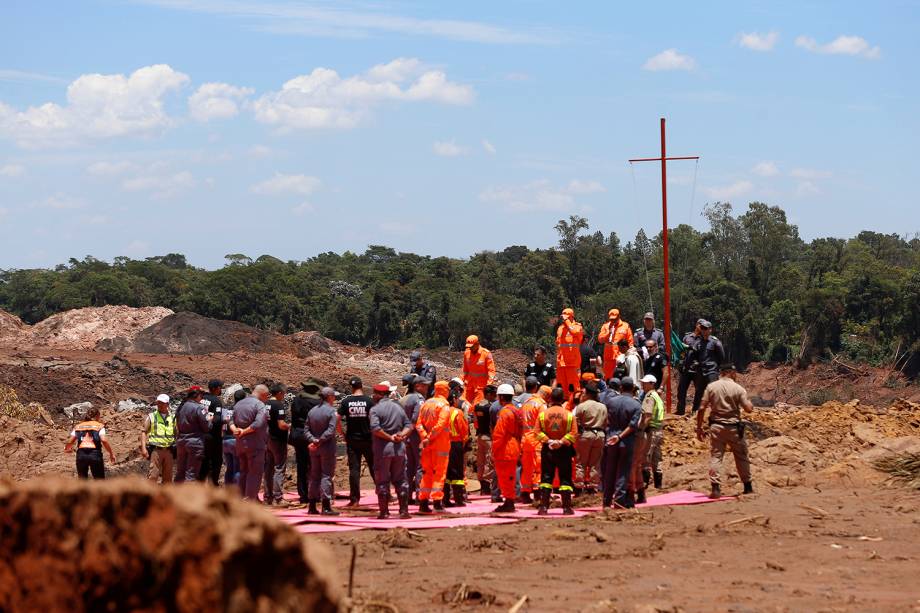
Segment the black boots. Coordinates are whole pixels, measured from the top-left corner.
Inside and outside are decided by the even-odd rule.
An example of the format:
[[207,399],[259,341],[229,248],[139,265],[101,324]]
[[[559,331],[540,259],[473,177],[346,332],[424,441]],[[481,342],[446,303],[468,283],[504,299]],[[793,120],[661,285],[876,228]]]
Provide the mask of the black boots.
[[645,491],[644,488],[643,490],[639,490],[636,494],[636,504],[642,504],[647,502]]
[[334,510],[333,511],[331,500],[329,499],[322,499],[322,515],[329,516],[336,516],[340,513]]
[[521,502],[525,504],[532,504],[533,500],[531,496],[531,493],[526,491],[521,493]]
[[[574,515],[574,511],[572,505],[572,492],[568,491],[562,491],[561,493],[563,509],[563,515]],[[546,491],[549,492],[549,490]]]
[[642,477],[645,488],[649,488],[648,487],[652,480],[652,473],[651,468],[646,467],[642,469]]
[[419,505],[419,513],[427,514],[431,514],[432,510],[427,499],[423,499],[425,500],[420,500]]
[[399,519],[410,519],[411,516],[408,510],[408,494],[398,494],[399,508]]
[[539,492],[539,500],[538,515],[547,515],[550,502],[551,494],[551,489],[547,488],[541,488]]
[[444,506],[441,500],[434,500],[433,505],[434,511],[438,512],[443,511],[444,507]]
[[659,471],[653,472],[653,477],[654,487],[661,490],[663,481],[663,473]]
[[711,491],[708,497],[715,500],[721,498],[721,492],[720,485],[716,484],[711,484]]
[[308,513],[310,515],[317,515],[320,513],[317,509],[317,501],[315,500],[310,500],[309,502]]
[[465,507],[466,505],[465,501],[466,495],[465,486],[461,485],[452,485],[451,488],[453,493],[454,503],[454,507]]
[[451,485],[445,484],[443,490],[443,494],[442,505],[445,507],[453,507],[457,505],[451,500]]
[[749,481],[743,484],[744,488],[743,490],[743,494],[752,494],[754,493],[752,483],[753,482]]
[[496,508],[493,512],[500,513],[508,513],[516,511],[515,505],[513,499],[506,498],[502,504]]
[[390,515],[388,507],[388,496],[384,495],[378,495],[378,505],[379,511],[377,519],[387,519]]
[[480,495],[487,496],[491,496],[491,486],[486,480],[480,480]]

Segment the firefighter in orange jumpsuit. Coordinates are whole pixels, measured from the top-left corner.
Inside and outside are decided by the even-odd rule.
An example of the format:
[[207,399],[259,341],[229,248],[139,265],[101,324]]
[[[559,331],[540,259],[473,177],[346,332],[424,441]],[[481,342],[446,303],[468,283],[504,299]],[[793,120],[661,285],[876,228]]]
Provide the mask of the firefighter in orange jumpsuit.
[[546,401],[552,388],[545,386],[540,386],[537,378],[527,377],[525,391],[531,395],[522,405],[520,409],[523,425],[523,430],[521,450],[521,476],[520,481],[522,502],[529,504],[533,502],[531,495],[534,489],[535,480],[539,484],[540,472],[540,454],[541,444],[536,438],[535,429],[539,416],[546,408]]
[[496,474],[496,478],[504,502],[494,510],[496,512],[515,512],[515,492],[517,464],[521,454],[521,440],[523,433],[523,425],[519,410],[513,404],[514,388],[508,384],[501,384],[498,389],[498,401],[500,406],[492,433],[492,446],[493,462]]
[[459,389],[450,391],[449,401],[451,405],[449,413],[448,424],[450,443],[443,502],[444,506],[464,507],[466,498],[465,465],[465,454],[470,432],[468,418],[460,406],[463,401]]
[[483,397],[483,390],[485,386],[495,382],[496,370],[492,354],[490,351],[480,346],[479,340],[476,335],[469,335],[466,340],[466,349],[464,353],[462,377],[465,389],[464,398],[474,407]]
[[603,345],[603,368],[605,381],[611,379],[616,366],[616,360],[620,352],[617,343],[622,339],[627,340],[628,346],[632,346],[634,342],[632,330],[627,322],[620,320],[620,309],[614,308],[608,312],[608,321],[602,326],[597,338],[598,342]]
[[563,513],[569,515],[574,513],[572,506],[573,484],[573,460],[575,456],[575,446],[578,436],[577,426],[573,414],[561,406],[564,398],[563,390],[557,388],[552,391],[550,402],[551,406],[542,413],[537,423],[536,436],[543,444],[542,451],[539,515],[547,514],[554,481],[558,471],[559,489],[562,497]]
[[582,325],[574,320],[574,312],[571,308],[567,308],[562,311],[561,317],[562,321],[557,330],[556,338],[557,352],[557,383],[564,391],[567,397],[571,396],[576,390],[580,389],[581,346],[584,334]]
[[450,447],[450,433],[448,427],[451,408],[447,399],[449,388],[447,381],[437,381],[434,388],[434,396],[426,401],[420,409],[416,427],[420,440],[422,479],[419,487],[420,513],[431,513],[430,500],[434,501],[434,509],[442,510],[443,488],[447,469]]

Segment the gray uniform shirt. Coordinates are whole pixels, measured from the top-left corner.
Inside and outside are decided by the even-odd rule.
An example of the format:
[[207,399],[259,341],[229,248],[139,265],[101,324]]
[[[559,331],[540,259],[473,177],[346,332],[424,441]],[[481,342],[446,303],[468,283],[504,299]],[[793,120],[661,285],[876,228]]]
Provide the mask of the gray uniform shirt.
[[307,417],[307,427],[304,433],[308,443],[320,443],[320,451],[335,450],[335,435],[338,418],[338,414],[335,408],[324,401],[322,404],[311,409]]
[[[407,416],[405,410],[397,403],[388,399],[384,399],[372,407],[369,415],[371,432],[380,431],[392,435],[412,427],[412,423]],[[375,458],[382,457],[396,457],[405,455],[405,443],[389,441],[373,436],[373,454]]]
[[[417,423],[421,406],[425,402],[425,398],[417,392],[413,392],[404,397],[401,401],[404,412],[413,426]],[[421,439],[413,427],[413,431],[410,435],[410,439],[414,444],[418,445]]]
[[255,431],[249,435],[239,438],[238,442],[249,450],[265,449],[268,435],[268,407],[254,396],[248,396],[235,404],[233,408],[233,423],[238,428],[243,429],[251,426]]
[[178,410],[176,414],[176,428],[178,440],[203,439],[205,434],[209,431],[210,425],[207,408],[203,405],[194,401],[188,400],[183,403]]

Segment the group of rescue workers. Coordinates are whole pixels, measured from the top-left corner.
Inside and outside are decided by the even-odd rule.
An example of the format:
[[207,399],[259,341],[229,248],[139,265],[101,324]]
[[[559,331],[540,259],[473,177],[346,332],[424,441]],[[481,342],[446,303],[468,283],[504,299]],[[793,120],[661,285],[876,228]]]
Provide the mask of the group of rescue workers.
[[[646,501],[646,488],[663,486],[661,463],[665,406],[659,393],[669,361],[662,331],[654,327],[654,314],[645,313],[643,327],[633,330],[612,308],[596,339],[604,348],[600,356],[585,341],[584,329],[570,308],[563,309],[556,334],[556,364],[547,363],[547,349],[538,346],[524,373],[523,384],[497,383],[494,357],[473,334],[466,339],[461,377],[439,381],[436,370],[418,351],[411,352],[409,372],[403,377],[404,393],[386,380],[373,386],[371,396],[366,395],[360,377],[350,379],[351,393],[343,398],[322,380],[308,379],[294,395],[281,384],[260,384],[223,398],[223,381],[211,380],[206,390],[193,385],[173,414],[169,395],[160,394],[140,433],[140,454],[149,461],[148,478],[156,482],[210,481],[217,486],[223,464],[225,485],[236,485],[244,498],[272,505],[287,505],[282,493],[290,445],[294,448],[298,500],[312,514],[337,515],[332,504],[338,433],[344,435],[349,471],[349,506],[359,505],[362,459],[374,480],[381,519],[387,517],[394,492],[401,518],[409,517],[409,505],[417,505],[419,514],[433,513],[447,506],[464,506],[468,500],[466,477],[467,455],[475,438],[475,466],[481,492],[499,504],[495,512],[515,513],[515,501],[537,505],[540,514],[546,514],[554,491],[560,494],[564,514],[573,514],[573,496],[601,491],[603,506],[631,507]],[[741,411],[753,409],[708,321],[701,319],[682,340],[685,350],[679,371],[677,415],[684,415],[688,386],[694,383],[698,439],[705,440],[704,415],[709,412],[711,497],[721,496],[721,464],[726,447],[732,451],[745,493],[753,492]],[[104,478],[103,449],[116,461],[97,410],[92,409],[67,440],[65,451],[76,449],[78,476]]]

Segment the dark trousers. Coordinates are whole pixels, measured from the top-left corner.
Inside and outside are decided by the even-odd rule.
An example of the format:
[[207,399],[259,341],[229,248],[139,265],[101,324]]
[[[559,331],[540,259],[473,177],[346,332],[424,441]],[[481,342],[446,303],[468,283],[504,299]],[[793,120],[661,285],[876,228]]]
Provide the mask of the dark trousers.
[[304,435],[304,430],[301,428],[297,428],[292,431],[291,443],[294,448],[296,468],[296,478],[298,495],[300,503],[307,503],[309,500],[309,478],[311,462],[309,450],[309,444]]
[[334,496],[333,487],[336,459],[336,448],[333,440],[332,444],[326,443],[311,454],[310,463],[309,498],[314,501],[327,500],[331,502]]
[[349,479],[350,501],[357,502],[360,498],[360,478],[361,462],[362,456],[367,465],[369,473],[376,484],[374,473],[374,459],[371,441],[346,441],[346,449],[349,472]]
[[406,452],[406,474],[410,495],[414,495],[417,493],[420,480],[421,467],[420,462],[419,435],[413,431],[410,435],[405,444]]
[[102,451],[95,449],[78,449],[76,453],[76,468],[79,479],[88,479],[91,472],[93,479],[105,479],[104,465]]
[[613,501],[622,506],[626,506],[627,498],[628,483],[634,455],[634,442],[631,435],[625,441],[621,441],[616,446],[605,445],[603,465],[604,476],[603,474],[604,483],[603,504],[608,507]]
[[226,468],[224,476],[224,486],[236,485],[239,475],[239,470],[238,459],[236,455],[236,440],[234,436],[228,438],[224,438],[222,442],[224,461]]
[[688,390],[691,383],[694,385],[694,396],[692,410],[694,413],[698,411],[700,407],[705,389],[708,384],[718,378],[716,374],[707,376],[697,372],[681,372],[678,385],[676,414],[683,415],[685,412]]
[[237,443],[237,454],[239,461],[239,486],[242,497],[249,500],[257,500],[263,476],[265,457],[265,447],[248,446],[240,440]]
[[544,443],[541,450],[541,489],[552,489],[555,476],[558,470],[559,482],[559,488],[560,492],[573,492],[573,460],[576,454],[573,445],[563,445],[556,449],[550,449],[548,444]]
[[445,485],[450,486],[454,485],[465,486],[465,443],[462,441],[451,441],[451,444],[448,458],[448,462]]
[[408,496],[408,483],[406,477],[406,457],[402,455],[378,458],[375,463],[374,476],[376,487],[376,492],[378,496],[388,496],[391,483],[397,492],[397,497]]
[[204,438],[204,453],[201,466],[197,480],[202,481],[209,479],[214,485],[218,485],[223,461],[223,439],[209,434]]
[[286,439],[270,439],[267,446],[264,467],[264,498],[266,503],[273,502],[281,502],[283,498],[283,485],[287,464],[287,448],[288,444]]
[[178,439],[176,446],[177,452],[176,473],[174,482],[178,483],[197,480],[203,459],[204,453],[204,444],[202,438],[188,438],[184,439]]

